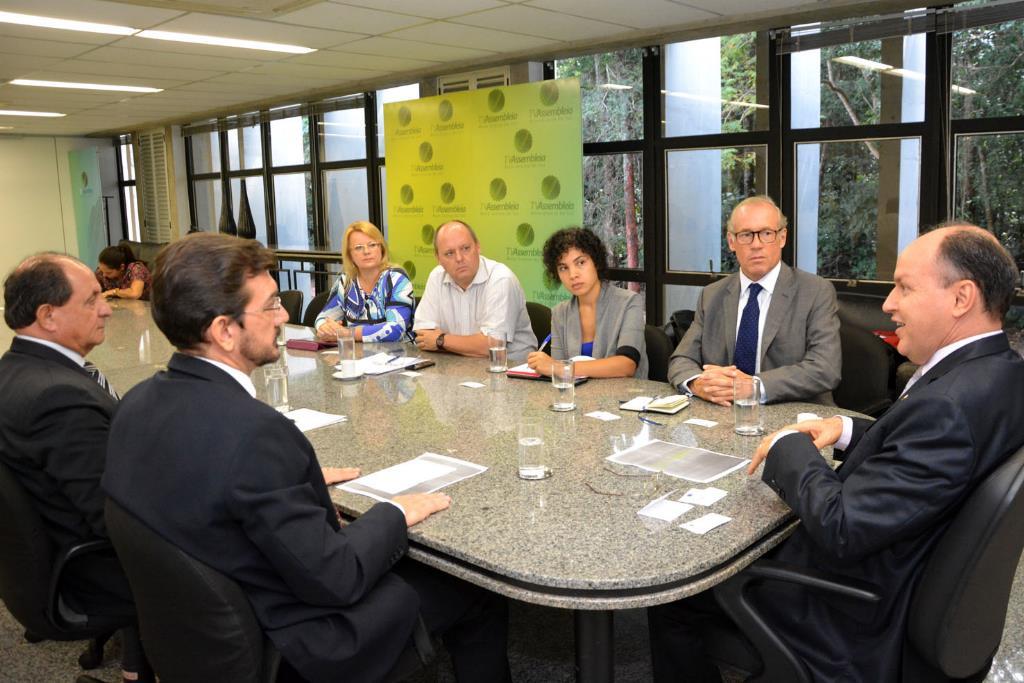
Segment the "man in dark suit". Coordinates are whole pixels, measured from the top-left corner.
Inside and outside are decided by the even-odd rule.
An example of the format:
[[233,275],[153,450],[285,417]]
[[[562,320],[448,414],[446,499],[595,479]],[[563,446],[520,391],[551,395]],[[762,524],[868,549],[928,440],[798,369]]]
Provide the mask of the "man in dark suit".
[[[802,520],[799,528],[772,556],[780,561],[874,584],[882,593],[881,603],[871,609],[858,608],[833,597],[782,584],[765,584],[755,598],[782,639],[799,655],[818,681],[898,681],[909,603],[925,561],[970,491],[1024,442],[1024,360],[1010,348],[1001,324],[1013,296],[1017,273],[1013,259],[991,234],[972,226],[954,225],[919,236],[900,256],[894,275],[894,288],[882,307],[896,321],[900,352],[921,367],[899,400],[877,421],[836,417],[789,426],[763,440],[748,469],[751,474],[764,462],[762,477]],[[717,670],[700,656],[699,622],[714,617],[714,598],[701,597],[649,610],[656,681],[718,680]],[[835,471],[821,458],[817,449],[833,444],[842,465]]]
[[703,288],[693,321],[669,361],[668,381],[682,392],[688,391],[703,399],[725,406],[731,405],[734,378],[744,376],[760,377],[768,402],[801,400],[832,404],[831,392],[840,381],[841,354],[835,290],[829,282],[817,276],[797,270],[781,262],[781,254],[786,242],[787,219],[769,196],[754,196],[741,201],[732,211],[727,227],[728,248],[735,253],[741,271]]
[[448,507],[450,500],[445,494],[406,495],[376,505],[354,522],[342,528],[312,447],[292,421],[256,399],[249,373],[278,359],[277,329],[288,320],[269,270],[276,267],[276,256],[254,241],[201,232],[168,245],[157,258],[152,291],[153,317],[177,351],[165,371],[135,387],[124,399],[112,427],[103,486],[111,497],[178,548],[236,580],[249,598],[260,623],[288,663],[307,681],[378,681],[385,677],[408,642],[420,614],[431,632],[443,636],[459,681],[509,681],[506,652],[507,614],[503,599],[403,558],[407,545],[407,528]]
[[[30,496],[55,547],[60,548],[106,536],[103,514],[104,495],[99,483],[105,464],[107,435],[118,400],[99,370],[85,360],[86,354],[104,341],[105,324],[112,312],[91,270],[75,258],[46,252],[25,259],[4,282],[5,323],[17,333],[8,352],[0,359],[0,460],[9,467]],[[111,616],[134,616],[133,598],[116,556],[112,552],[87,554],[67,565],[61,593],[68,604],[82,613]],[[136,635],[128,634],[124,666],[126,679],[135,680],[142,664]]]

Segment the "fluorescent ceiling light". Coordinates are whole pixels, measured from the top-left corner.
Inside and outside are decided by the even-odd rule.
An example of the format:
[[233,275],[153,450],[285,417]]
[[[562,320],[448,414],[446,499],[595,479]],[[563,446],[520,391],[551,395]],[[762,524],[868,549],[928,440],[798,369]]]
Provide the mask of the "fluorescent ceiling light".
[[748,108],[761,109],[770,109],[769,105],[750,102],[725,100],[709,96],[705,96],[682,92],[662,90],[661,93],[668,96],[717,104],[721,103]]
[[890,65],[854,56],[842,56],[833,58],[834,62],[845,64],[865,69],[881,71],[888,71],[894,68]]
[[0,130],[11,130],[15,128],[12,126],[0,126]]
[[598,86],[598,87],[610,90],[628,90],[633,89],[632,86],[621,84],[610,83],[606,83]]
[[56,88],[79,89],[109,91],[120,91],[140,93],[151,93],[162,92],[164,89],[157,88],[136,86],[101,84],[37,80],[27,79],[14,79],[8,83],[15,85]]
[[138,29],[122,26],[61,19],[57,18],[0,11],[0,23],[7,23],[48,28],[119,35],[131,35],[136,33]]
[[889,75],[893,75],[913,80],[924,81],[925,79],[925,74],[917,71],[899,68],[894,68],[883,72]]
[[38,117],[65,117],[64,113],[48,112],[24,111],[14,110],[8,110],[0,109],[0,115],[15,116]]
[[978,92],[972,89],[954,84],[955,85],[951,85],[951,91],[956,94],[965,95],[974,95]]
[[299,54],[305,54],[316,51],[316,49],[299,46],[275,43],[184,33],[150,30],[144,30],[134,35],[138,37],[169,41],[193,43],[209,45]]

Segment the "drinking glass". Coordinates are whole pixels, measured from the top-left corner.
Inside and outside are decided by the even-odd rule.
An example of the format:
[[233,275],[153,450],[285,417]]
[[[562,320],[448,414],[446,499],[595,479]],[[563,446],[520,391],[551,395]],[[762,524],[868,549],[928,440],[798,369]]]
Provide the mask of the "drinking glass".
[[574,410],[576,406],[574,398],[575,377],[574,372],[574,360],[553,360],[551,380],[556,392],[555,400],[551,407],[555,412],[564,412]]
[[502,373],[506,372],[508,368],[507,359],[507,352],[506,341],[504,337],[488,336],[489,360],[489,364],[488,371],[494,373]]
[[734,394],[733,399],[734,429],[737,434],[748,436],[760,435],[764,433],[762,404],[763,390],[761,380],[756,377],[736,377],[733,382]]
[[354,332],[346,327],[338,332],[337,336],[339,360],[339,369],[343,379],[352,379],[360,377],[362,374],[356,355],[356,346]]
[[288,395],[288,376],[286,367],[278,365],[269,365],[264,367],[264,376],[266,388],[267,403],[280,412],[286,412],[290,410]]
[[550,469],[544,464],[545,458],[545,445],[543,435],[543,425],[536,422],[525,422],[518,425],[518,475],[521,479],[532,480],[544,479],[551,475]]

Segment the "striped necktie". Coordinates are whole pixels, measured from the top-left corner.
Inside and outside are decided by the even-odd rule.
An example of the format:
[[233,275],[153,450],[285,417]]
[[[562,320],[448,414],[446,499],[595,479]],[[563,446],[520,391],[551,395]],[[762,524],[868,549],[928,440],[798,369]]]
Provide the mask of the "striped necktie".
[[96,365],[89,361],[85,361],[84,368],[89,375],[106,391],[108,392],[115,401],[119,401],[120,397],[114,388],[110,384],[107,379]]
[[748,298],[742,314],[736,340],[734,355],[734,365],[747,375],[754,375],[756,368],[758,341],[758,328],[760,313],[758,301],[758,294],[763,288],[757,283],[752,283],[748,289]]

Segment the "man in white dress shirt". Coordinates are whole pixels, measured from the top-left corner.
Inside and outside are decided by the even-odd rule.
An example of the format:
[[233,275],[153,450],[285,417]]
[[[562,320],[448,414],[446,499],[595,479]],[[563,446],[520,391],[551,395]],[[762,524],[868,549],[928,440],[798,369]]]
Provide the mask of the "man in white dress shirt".
[[840,381],[841,355],[835,290],[829,282],[818,276],[791,268],[780,261],[787,234],[787,220],[770,196],[754,196],[741,201],[733,210],[727,225],[728,248],[735,253],[741,271],[703,288],[693,322],[670,359],[668,370],[668,381],[682,392],[688,392],[713,403],[729,406],[732,398],[735,377],[756,376],[762,380],[767,402],[802,400],[832,404],[831,392]]
[[532,330],[525,304],[525,294],[517,277],[507,266],[482,256],[477,236],[470,226],[460,221],[451,221],[439,227],[434,237],[434,248],[439,264],[430,274],[417,310],[414,325],[417,347],[427,351],[445,351],[465,356],[484,357],[488,355],[489,337],[503,337],[506,341],[509,360],[519,362],[537,347],[537,340]]

